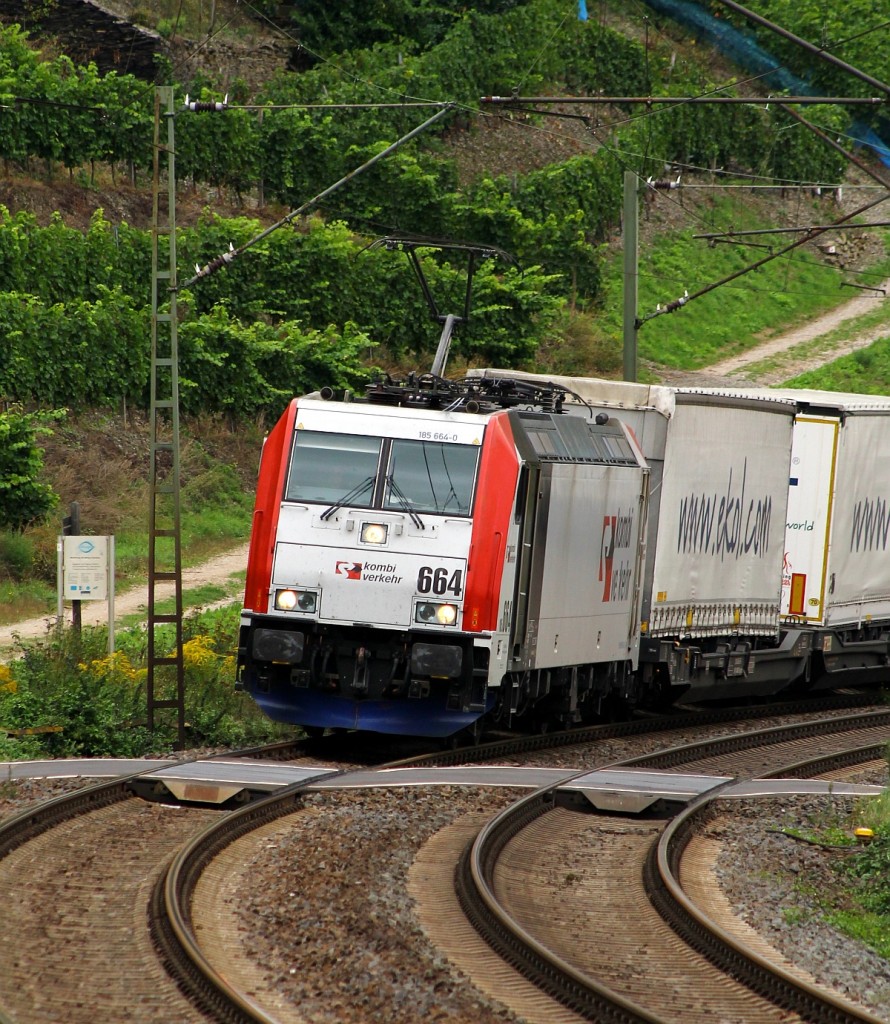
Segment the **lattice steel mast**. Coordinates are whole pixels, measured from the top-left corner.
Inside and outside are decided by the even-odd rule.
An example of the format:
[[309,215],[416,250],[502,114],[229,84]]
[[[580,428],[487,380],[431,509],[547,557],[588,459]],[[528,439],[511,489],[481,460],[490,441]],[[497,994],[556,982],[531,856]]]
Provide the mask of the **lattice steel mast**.
[[[150,731],[155,729],[155,712],[159,709],[175,709],[177,714],[177,740],[180,750],[185,744],[185,701],[184,697],[182,564],[181,559],[180,473],[175,211],[175,124],[172,87],[159,87],[155,93],[152,232],[149,515],[147,724]],[[171,613],[158,613],[158,584],[173,581],[175,610]],[[170,654],[170,642],[157,634],[160,628],[173,625],[176,645]]]

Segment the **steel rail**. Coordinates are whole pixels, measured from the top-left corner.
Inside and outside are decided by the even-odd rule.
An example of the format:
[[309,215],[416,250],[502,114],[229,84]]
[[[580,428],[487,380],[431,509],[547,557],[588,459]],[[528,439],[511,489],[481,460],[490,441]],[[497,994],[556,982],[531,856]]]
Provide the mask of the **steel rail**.
[[[651,901],[663,918],[684,941],[721,969],[739,979],[754,991],[785,1008],[800,1013],[811,1024],[879,1024],[883,1019],[818,985],[810,984],[764,957],[714,921],[689,899],[679,881],[679,866],[684,850],[693,836],[714,814],[714,803],[728,783],[693,801],[671,821],[651,850],[645,866],[645,883]],[[868,746],[807,762],[801,762],[795,767],[802,769],[809,763],[820,775],[832,761],[839,768],[874,759],[875,746]],[[764,777],[779,777],[796,766],[787,766]]]
[[192,924],[191,901],[198,880],[207,863],[228,845],[257,828],[298,809],[302,791],[312,780],[304,781],[233,812],[220,822],[214,822],[181,849],[153,888],[149,910],[149,921],[152,937],[166,969],[189,999],[205,1013],[226,1024],[280,1024],[262,1006],[229,983],[212,965],[201,949]]
[[[85,787],[81,790],[52,798],[12,816],[0,824],[0,861],[26,843],[78,816],[138,798],[131,785],[143,777],[159,770],[158,761],[146,760],[146,769],[129,773]],[[181,759],[163,767],[181,766],[226,757],[255,757],[267,754],[273,758],[285,756],[286,751],[300,746],[291,740],[259,747],[253,747],[231,752],[200,757],[193,756]],[[0,1006],[0,1024],[15,1024],[15,1020]]]
[[[176,857],[152,894],[152,933],[167,967],[187,994],[218,1019],[278,1024],[261,1007],[224,983],[202,955],[192,932],[188,903],[204,863],[231,842],[262,824],[299,807],[300,791],[313,782],[309,780],[234,811],[203,832]],[[522,750],[578,744],[611,737],[688,727],[693,725],[813,709],[814,701],[795,701],[780,705],[685,714],[659,719],[618,723],[561,733],[515,738],[490,744],[427,755],[387,764],[383,767],[430,763],[461,763],[500,756]],[[130,782],[158,770],[158,764],[148,761],[144,770],[88,787],[78,793],[57,797],[0,824],[0,859],[24,842],[74,816],[132,797]],[[284,756],[296,746],[289,742],[212,755],[208,759],[263,755]],[[873,701],[874,695],[855,693],[816,701],[820,707]],[[182,960],[182,949],[195,964],[185,967]],[[191,757],[176,763],[185,765],[204,759]],[[0,1016],[0,1024],[14,1023]],[[865,716],[872,723],[875,716]]]
[[187,765],[224,756],[234,757],[255,755],[264,748],[253,748],[246,752],[234,752],[227,755],[193,756],[159,766],[157,761],[145,760],[146,767],[140,771],[132,772],[86,787],[78,792],[65,794],[47,800],[34,807],[16,814],[0,824],[0,860],[28,841],[66,821],[85,813],[118,803],[134,796],[130,786],[133,782],[158,771],[160,767],[167,768]]
[[[500,904],[495,895],[491,881],[497,859],[509,840],[534,820],[555,806],[553,796],[556,786],[549,785],[511,805],[485,826],[466,850],[456,870],[455,886],[465,913],[484,939],[500,954],[545,991],[589,1019],[597,1021],[650,1021],[658,1019],[594,980],[581,975],[554,954],[542,948]],[[724,943],[721,933],[697,923],[690,926],[686,907],[690,902],[681,891],[683,916],[675,914],[674,887],[670,887],[670,900],[662,896],[669,884],[659,885],[665,846],[663,837],[652,848],[645,870],[645,885],[657,910],[687,943],[760,994],[782,1006],[806,1007],[814,1024],[878,1024],[877,1018],[859,1014],[855,1007],[820,990],[808,991],[796,983],[787,985],[784,973],[777,974],[765,959],[748,969],[752,962],[738,952],[739,942]],[[764,735],[769,746],[797,736],[815,736],[855,728],[865,720],[872,725],[890,721],[890,713],[821,720],[795,727],[787,726],[687,745],[658,754],[618,761],[609,768],[640,766],[675,766],[682,763],[681,751],[687,751],[686,760],[695,761],[708,748],[710,752],[724,753],[752,746],[751,739]],[[676,820],[688,821],[691,808],[702,807],[732,782],[728,782],[693,802]],[[869,761],[881,746],[871,745],[857,749],[861,758]],[[691,831],[677,854],[670,848],[674,872]],[[820,758],[811,763],[822,766],[831,759]],[[720,949],[726,949],[724,961],[717,959]],[[587,988],[583,996],[578,992],[579,985]],[[682,924],[673,924],[676,915]],[[564,787],[569,779],[557,784]]]
[[552,796],[554,787],[548,785],[507,808],[484,827],[473,842],[467,846],[455,872],[455,890],[465,914],[484,940],[501,956],[529,980],[552,997],[587,1019],[605,1024],[660,1024],[659,1018],[578,970],[540,943],[510,915],[497,899],[493,886],[494,869],[499,857],[509,840],[554,806]]
[[550,750],[604,740],[750,719],[867,706],[886,707],[873,692],[853,692],[825,697],[793,700],[768,705],[696,710],[652,718],[638,718],[626,721],[594,725],[558,732],[517,736],[446,751],[439,751],[389,763],[388,768],[422,764],[435,765],[456,765],[542,750]]
[[[209,862],[234,841],[262,826],[299,809],[302,793],[318,779],[308,778],[234,811],[219,821],[212,823],[181,849],[155,884],[150,901],[150,927],[153,938],[168,971],[191,1001],[222,1024],[279,1024],[278,1020],[257,1002],[228,982],[213,966],[201,948],[192,920],[191,903],[200,876]],[[354,769],[326,773],[325,780],[348,776]],[[376,766],[381,770],[393,767],[395,762]],[[403,765],[412,763],[412,758],[397,763]],[[425,762],[422,756],[415,763]]]
[[808,738],[852,729],[890,726],[890,711],[879,710],[873,712],[843,717],[819,719],[803,724],[782,725],[763,730],[735,734],[691,744],[674,747],[656,753],[643,755],[621,762],[624,767],[670,768],[707,756],[730,753],[750,748],[752,738],[761,738],[760,746],[774,745],[798,738]]
[[770,773],[766,773],[760,777],[773,779],[790,778],[812,778],[825,773],[866,763],[870,761],[886,761],[887,743],[862,745],[846,751],[794,763]]

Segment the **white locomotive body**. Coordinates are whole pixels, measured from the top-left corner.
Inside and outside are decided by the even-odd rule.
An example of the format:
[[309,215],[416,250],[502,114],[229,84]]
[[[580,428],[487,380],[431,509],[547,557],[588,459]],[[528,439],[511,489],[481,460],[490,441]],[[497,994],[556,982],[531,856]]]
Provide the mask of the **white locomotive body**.
[[314,729],[345,728],[444,737],[491,719],[503,725],[568,726],[634,705],[754,696],[885,678],[890,660],[890,490],[890,400],[816,392],[671,388],[583,378],[547,378],[505,370],[478,370],[458,383],[434,377],[371,388],[363,401],[295,399],[268,438],[262,459],[239,649],[239,682],[273,718]]
[[570,722],[597,713],[604,698],[630,695],[639,656],[639,603],[648,478],[646,463],[628,428],[607,416],[570,417],[517,402],[472,412],[443,409],[402,394],[399,404],[324,401],[316,396],[293,401],[267,440],[261,465],[239,652],[239,680],[271,717],[312,728],[350,728],[444,736],[471,725],[490,711],[508,719],[528,712]]

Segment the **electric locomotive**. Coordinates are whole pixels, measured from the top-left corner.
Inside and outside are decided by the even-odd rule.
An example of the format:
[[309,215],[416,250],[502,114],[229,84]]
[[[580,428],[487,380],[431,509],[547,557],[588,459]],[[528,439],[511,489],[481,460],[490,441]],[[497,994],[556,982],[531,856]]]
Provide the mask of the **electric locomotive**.
[[592,718],[610,701],[637,700],[641,593],[650,471],[631,429],[610,413],[581,404],[573,416],[564,413],[565,387],[498,379],[450,381],[432,374],[377,382],[360,401],[326,392],[293,399],[265,441],[260,468],[238,652],[238,682],[271,718],[319,731],[329,728],[441,737],[479,729],[484,715],[501,722],[568,725]]

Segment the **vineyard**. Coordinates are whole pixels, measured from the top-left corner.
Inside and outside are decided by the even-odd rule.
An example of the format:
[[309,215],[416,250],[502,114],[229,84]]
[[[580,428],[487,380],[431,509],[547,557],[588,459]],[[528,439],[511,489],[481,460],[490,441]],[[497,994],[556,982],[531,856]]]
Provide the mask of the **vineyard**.
[[[559,159],[526,167],[518,145],[511,174],[462,163],[456,143],[502,117],[480,107],[480,96],[527,93],[681,96],[750,93],[758,84],[713,76],[727,72],[685,29],[654,12],[633,22],[619,3],[584,21],[566,0],[488,0],[475,6],[379,1],[358,15],[317,2],[274,6],[278,23],[301,57],[299,70],[281,71],[253,88],[235,77],[225,91],[204,72],[177,82],[174,64],[159,65],[157,81],[173,81],[176,99],[176,174],[181,194],[206,196],[205,213],[178,232],[179,279],[262,230],[260,217],[219,215],[214,196],[294,208],[346,176],[430,117],[432,103],[449,105],[447,116],[301,218],[216,274],[178,293],[182,412],[247,418],[276,413],[290,395],[315,387],[360,388],[376,368],[427,367],[439,333],[402,253],[368,246],[386,234],[467,240],[498,247],[515,257],[516,265],[483,261],[474,277],[472,317],[455,338],[454,362],[612,374],[620,367],[620,337],[612,317],[613,291],[604,280],[604,250],[620,229],[622,173],[631,167],[643,180],[684,173],[784,183],[837,183],[847,169],[843,156],[776,107],[675,104],[652,111],[621,104],[574,117],[572,143],[553,148]],[[26,211],[0,208],[0,392],[10,417],[38,409],[145,408],[148,400],[151,234],[99,209],[86,231],[70,226],[60,214],[43,224]],[[43,52],[19,25],[0,28],[0,152],[7,176],[60,177],[87,192],[100,180],[147,191],[153,166],[154,82]],[[865,29],[875,18],[868,3],[859,0],[841,21],[814,2],[780,6],[789,28],[830,43],[858,14],[861,26],[843,52],[877,76],[886,71],[886,50],[868,45]],[[442,310],[459,309],[466,270],[460,260],[431,248],[421,251],[422,266]],[[688,366],[711,357],[729,340],[721,328],[721,298],[707,317],[707,346],[699,355],[689,340],[642,342],[667,365]],[[709,254],[695,272],[707,276],[750,261],[752,251],[739,244]],[[815,87],[848,95],[867,94],[866,83],[816,64]],[[842,139],[850,118],[843,108],[822,106],[809,116]],[[789,42],[767,40],[796,75],[813,70]],[[554,121],[527,113],[506,115],[508,123],[541,137]],[[795,270],[787,265],[765,281],[781,292]],[[251,11],[260,18],[274,12],[260,5]],[[152,28],[173,31],[161,17]],[[21,471],[33,476],[33,458]]]

